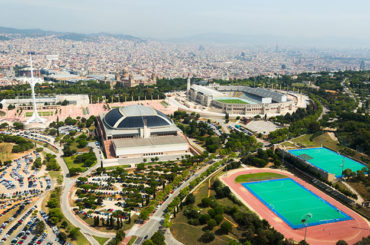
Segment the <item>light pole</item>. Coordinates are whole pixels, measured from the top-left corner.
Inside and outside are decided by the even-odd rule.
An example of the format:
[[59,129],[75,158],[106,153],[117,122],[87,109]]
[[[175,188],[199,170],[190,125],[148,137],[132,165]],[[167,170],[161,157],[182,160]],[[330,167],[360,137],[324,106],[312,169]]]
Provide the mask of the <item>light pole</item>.
[[307,229],[307,227],[308,219],[312,217],[312,215],[313,214],[309,213],[305,215],[305,219],[304,217],[301,221],[305,227],[304,241],[306,241]]
[[341,175],[343,179],[344,164],[345,160],[343,156],[342,163],[341,162],[340,166],[342,170]]

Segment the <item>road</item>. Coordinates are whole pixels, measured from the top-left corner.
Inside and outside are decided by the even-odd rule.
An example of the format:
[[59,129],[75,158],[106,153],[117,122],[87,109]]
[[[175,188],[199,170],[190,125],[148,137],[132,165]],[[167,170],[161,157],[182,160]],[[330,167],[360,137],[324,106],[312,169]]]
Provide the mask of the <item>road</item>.
[[[72,188],[75,185],[77,178],[69,178],[69,171],[62,157],[62,150],[58,147],[58,153],[54,153],[47,149],[45,151],[56,155],[56,159],[61,167],[64,179],[62,192],[61,203],[61,208],[62,212],[67,219],[75,226],[79,228],[89,242],[94,245],[100,245],[92,236],[97,236],[109,238],[116,236],[114,233],[109,233],[101,232],[97,230],[90,227],[76,217],[72,209],[69,204],[69,195]],[[91,146],[97,157],[97,164],[96,164],[88,170],[79,176],[84,177],[88,175],[99,167],[102,160],[102,156],[100,151],[93,142],[88,144]]]
[[187,186],[188,186],[190,182],[199,176],[208,169],[211,165],[207,165],[198,171],[197,173],[192,176],[186,181],[178,188],[169,197],[158,209],[155,213],[151,216],[149,221],[139,228],[135,227],[129,232],[127,236],[134,235],[136,235],[138,238],[135,243],[136,244],[140,244],[144,241],[143,237],[150,237],[159,229],[161,225],[161,220],[163,223],[164,215],[164,211],[167,207],[179,193],[179,192]]
[[[341,84],[344,88],[344,92],[347,93],[350,97],[356,101],[356,97],[354,93],[347,87],[346,82],[347,78],[345,78],[341,83]],[[357,107],[352,111],[355,113],[356,113],[358,109],[362,107],[362,103],[363,102],[359,101]]]

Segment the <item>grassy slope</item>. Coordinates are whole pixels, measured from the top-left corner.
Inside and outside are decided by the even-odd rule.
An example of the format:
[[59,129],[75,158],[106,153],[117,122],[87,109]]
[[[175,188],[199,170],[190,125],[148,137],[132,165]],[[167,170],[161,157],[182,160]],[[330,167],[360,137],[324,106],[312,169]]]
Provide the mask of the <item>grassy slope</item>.
[[85,166],[84,168],[83,163],[75,163],[73,162],[75,157],[73,156],[69,157],[65,157],[63,158],[69,170],[72,168],[83,168],[81,169],[85,170]]
[[284,175],[279,174],[275,173],[266,172],[262,173],[258,173],[241,175],[240,175],[236,177],[235,182],[239,183],[244,182],[248,182],[264,180],[277,179],[282,178],[286,178],[286,176]]
[[100,237],[94,236],[93,236],[95,240],[99,242],[100,245],[103,245],[109,238]]

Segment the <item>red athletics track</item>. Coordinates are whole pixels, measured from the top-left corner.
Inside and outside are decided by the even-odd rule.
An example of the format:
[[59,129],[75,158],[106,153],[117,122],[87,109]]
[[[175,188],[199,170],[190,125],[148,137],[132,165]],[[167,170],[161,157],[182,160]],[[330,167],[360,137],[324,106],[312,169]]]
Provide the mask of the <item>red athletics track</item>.
[[329,196],[290,173],[283,171],[271,169],[238,169],[229,172],[221,177],[222,182],[228,185],[234,194],[246,205],[257,213],[261,217],[269,222],[275,229],[281,233],[288,239],[292,238],[296,241],[300,241],[304,239],[304,229],[293,229],[282,220],[245,188],[240,184],[234,181],[236,177],[242,174],[265,172],[273,172],[283,174],[293,179],[320,197],[327,201],[353,218],[352,220],[331,223],[307,227],[307,242],[312,245],[334,245],[339,240],[344,240],[349,244],[353,244],[361,239],[370,235],[370,226],[366,219]]

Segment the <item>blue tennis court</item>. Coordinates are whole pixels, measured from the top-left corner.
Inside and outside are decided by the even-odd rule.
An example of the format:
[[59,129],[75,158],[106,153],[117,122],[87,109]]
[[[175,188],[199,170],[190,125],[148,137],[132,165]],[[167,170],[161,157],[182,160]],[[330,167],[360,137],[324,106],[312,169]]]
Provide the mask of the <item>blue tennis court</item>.
[[342,169],[350,169],[354,172],[361,170],[366,167],[366,166],[356,161],[341,155],[327,148],[321,147],[319,148],[310,148],[302,149],[288,150],[288,152],[308,162],[312,165],[317,167],[326,172],[333,174],[337,177],[342,177]]

